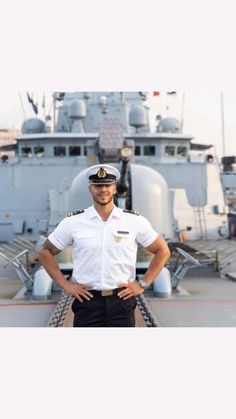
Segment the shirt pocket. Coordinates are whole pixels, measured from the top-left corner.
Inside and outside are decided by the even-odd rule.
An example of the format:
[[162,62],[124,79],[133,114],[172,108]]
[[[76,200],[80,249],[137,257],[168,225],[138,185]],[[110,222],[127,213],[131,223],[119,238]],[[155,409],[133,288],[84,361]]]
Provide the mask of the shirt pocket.
[[117,249],[121,249],[126,248],[131,249],[136,247],[136,243],[134,235],[129,229],[114,229],[112,232],[112,237],[113,247]]
[[98,234],[97,236],[96,232],[88,231],[85,231],[81,232],[77,232],[74,237],[75,246],[79,249],[89,250],[93,250],[98,248],[99,243],[98,242]]

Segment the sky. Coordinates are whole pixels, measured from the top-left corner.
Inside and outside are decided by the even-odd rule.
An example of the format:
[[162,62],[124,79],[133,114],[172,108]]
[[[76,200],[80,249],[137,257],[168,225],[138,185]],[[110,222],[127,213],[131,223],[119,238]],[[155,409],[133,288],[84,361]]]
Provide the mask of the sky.
[[[160,113],[162,117],[171,116],[181,120],[183,115],[183,132],[194,136],[194,141],[205,144],[211,144],[215,146],[216,153],[219,158],[223,155],[222,113],[221,108],[221,91],[177,91],[177,95],[166,95],[166,92],[161,91],[160,96],[153,98],[156,114]],[[20,129],[23,121],[25,118],[34,116],[32,108],[26,97],[26,91],[16,92],[0,91],[0,128],[15,128]],[[236,92],[228,92],[223,92],[223,102],[225,155],[236,155]],[[43,91],[34,91],[34,98],[38,102],[40,111],[39,116],[43,118],[43,111],[41,106],[44,93]],[[50,110],[52,100],[51,93],[45,91],[46,103],[46,112]]]

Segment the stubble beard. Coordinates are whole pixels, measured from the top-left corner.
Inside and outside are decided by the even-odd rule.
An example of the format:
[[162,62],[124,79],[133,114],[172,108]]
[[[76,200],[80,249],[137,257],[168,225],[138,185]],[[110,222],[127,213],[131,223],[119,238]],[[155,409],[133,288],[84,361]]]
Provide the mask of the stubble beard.
[[99,200],[100,199],[93,196],[93,198],[94,202],[102,206],[105,206],[109,204],[113,201],[113,196],[110,197],[108,201],[104,202],[102,202]]

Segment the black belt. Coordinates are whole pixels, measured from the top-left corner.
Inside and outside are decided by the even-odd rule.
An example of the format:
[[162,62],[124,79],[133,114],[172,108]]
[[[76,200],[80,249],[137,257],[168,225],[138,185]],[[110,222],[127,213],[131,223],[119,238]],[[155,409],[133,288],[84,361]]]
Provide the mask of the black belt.
[[105,297],[115,295],[124,289],[125,288],[114,288],[116,289],[104,290],[100,290],[102,291],[96,290],[89,290],[91,289],[87,290],[94,295],[99,295]]

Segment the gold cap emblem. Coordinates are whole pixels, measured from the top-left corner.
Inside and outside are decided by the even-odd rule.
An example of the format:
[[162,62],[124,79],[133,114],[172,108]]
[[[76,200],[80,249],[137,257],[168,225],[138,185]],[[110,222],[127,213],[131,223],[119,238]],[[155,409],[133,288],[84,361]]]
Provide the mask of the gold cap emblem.
[[105,178],[107,174],[106,170],[105,169],[101,167],[97,173],[98,178]]

